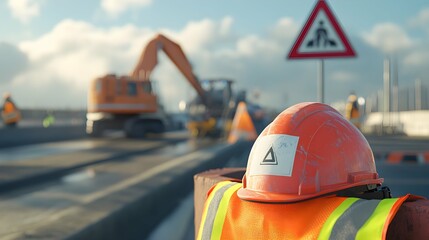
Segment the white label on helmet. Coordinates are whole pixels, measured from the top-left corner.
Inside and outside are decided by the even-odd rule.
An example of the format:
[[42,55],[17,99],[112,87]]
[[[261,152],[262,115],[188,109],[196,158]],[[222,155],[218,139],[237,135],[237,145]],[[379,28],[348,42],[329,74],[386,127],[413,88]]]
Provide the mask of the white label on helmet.
[[251,164],[248,167],[248,176],[257,175],[268,175],[287,176],[291,176],[299,137],[283,134],[275,134],[273,135],[269,135],[258,138],[253,147],[250,154],[248,164]]

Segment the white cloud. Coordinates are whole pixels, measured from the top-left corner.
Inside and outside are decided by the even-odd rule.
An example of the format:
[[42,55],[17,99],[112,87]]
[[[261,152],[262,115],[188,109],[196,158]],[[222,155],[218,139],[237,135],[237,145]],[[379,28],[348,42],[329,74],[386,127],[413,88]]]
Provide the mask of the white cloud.
[[116,16],[128,10],[129,9],[142,7],[149,6],[152,2],[152,0],[101,0],[101,5],[102,9],[112,16]]
[[413,26],[417,26],[422,27],[428,28],[427,27],[429,23],[429,8],[427,8],[422,10],[421,10],[418,15],[414,17],[410,20],[410,24]]
[[228,16],[222,19],[220,25],[220,34],[222,35],[226,35],[230,34],[231,28],[234,22],[234,19],[232,17]]
[[382,23],[374,26],[370,32],[363,35],[365,40],[371,45],[380,49],[386,53],[394,53],[401,50],[408,48],[413,45],[413,41],[402,28],[392,23]]
[[[54,92],[61,92],[65,95],[76,95],[81,96],[70,104],[77,106],[84,107],[86,102],[86,90],[90,81],[94,78],[108,73],[127,74],[131,71],[139,55],[143,45],[149,38],[153,36],[153,32],[146,29],[139,29],[131,25],[127,25],[120,27],[107,29],[97,28],[90,24],[84,22],[71,20],[63,20],[50,32],[37,39],[29,41],[25,41],[19,44],[20,49],[28,56],[31,67],[20,75],[14,79],[14,87],[28,91],[36,89],[50,89]],[[63,99],[57,99],[55,104],[66,106],[70,103],[65,103]],[[52,85],[60,85],[63,89],[52,89]]]
[[424,49],[421,49],[421,51],[415,51],[405,56],[404,60],[403,60],[406,65],[413,66],[426,65],[429,61],[429,51]]
[[[30,100],[32,104],[49,104],[85,106],[88,83],[94,78],[109,73],[115,73],[121,75],[130,73],[135,65],[144,45],[158,32],[151,29],[139,28],[133,25],[127,25],[111,28],[99,28],[86,22],[71,20],[64,20],[59,23],[49,32],[36,39],[25,41],[19,44],[20,49],[28,56],[30,67],[13,80],[13,87],[24,97],[28,98],[30,92],[51,92],[61,93],[61,98],[54,101],[45,99],[43,95]],[[265,71],[273,71],[273,67],[284,64],[283,60],[287,50],[274,40],[266,39],[256,36],[247,36],[237,37],[232,29],[234,20],[230,17],[226,17],[219,21],[206,19],[189,23],[180,31],[165,30],[161,31],[174,41],[181,45],[194,68],[194,73],[201,78],[213,78],[226,77],[236,79],[238,87],[245,87],[250,90],[260,88],[270,90],[258,77]],[[177,109],[177,104],[181,99],[189,100],[190,96],[195,95],[194,91],[171,61],[161,52],[158,65],[153,72],[152,79],[157,80],[161,98],[169,109]],[[270,102],[273,96],[282,99],[284,97],[266,95],[260,98]],[[72,102],[65,102],[71,96],[80,96]],[[248,68],[247,64],[256,65],[255,69]]]
[[296,37],[298,33],[299,29],[298,23],[297,23],[291,18],[284,18],[280,19],[272,30],[272,35],[277,39],[292,39]]
[[214,50],[220,46],[227,41],[231,35],[231,27],[234,21],[232,17],[224,17],[220,22],[216,22],[212,20],[208,19],[204,19],[199,21],[192,21],[187,24],[181,32],[176,32],[169,30],[164,31],[179,41],[183,47],[185,52],[190,55],[201,53],[201,51],[206,53],[210,51]]
[[[144,46],[157,32],[151,29],[139,28],[133,25],[127,25],[110,28],[99,28],[86,22],[71,20],[64,20],[59,23],[49,32],[36,39],[20,42],[19,47],[27,56],[30,62],[30,67],[14,79],[13,86],[22,92],[22,96],[27,95],[23,92],[33,91],[37,89],[50,89],[57,92],[61,92],[65,95],[81,95],[73,104],[79,106],[84,106],[86,102],[86,94],[88,83],[94,78],[109,73],[114,73],[121,75],[130,73],[134,67]],[[182,46],[190,61],[195,64],[195,68],[204,68],[204,64],[197,62],[209,54],[205,49],[229,40],[227,39],[233,19],[227,16],[219,22],[207,20],[190,23],[181,31],[176,32],[168,30],[163,31],[168,37]],[[164,54],[160,53],[160,61],[153,74],[153,79],[158,80],[161,98],[174,110],[177,106],[178,100],[189,97],[194,92],[179,71]],[[63,99],[58,99],[52,103],[65,105]],[[51,89],[53,85],[63,89]]]
[[40,12],[40,0],[8,0],[8,6],[12,12],[13,17],[17,18],[20,21],[24,23],[28,23],[32,18],[39,16]]
[[[178,30],[165,29],[157,30],[128,25],[106,28],[100,28],[86,22],[71,20],[64,20],[56,25],[52,30],[36,39],[21,42],[18,47],[29,59],[28,65],[13,81],[11,86],[17,101],[21,98],[36,106],[62,106],[85,107],[87,87],[93,78],[109,73],[121,75],[130,73],[138,60],[143,47],[156,33],[161,32],[181,46],[194,68],[194,72],[200,79],[215,78],[229,78],[235,80],[234,90],[260,91],[259,104],[279,109],[298,102],[317,100],[317,65],[315,60],[304,60],[296,61],[286,60],[286,56],[295,40],[299,27],[297,23],[287,18],[281,19],[270,28],[265,35],[241,35],[234,31],[234,18],[226,17],[218,21],[207,19],[190,22],[183,28]],[[351,39],[358,54],[358,59],[335,59],[327,61],[325,65],[326,83],[325,94],[327,102],[345,100],[352,89],[361,96],[367,96],[382,87],[382,72],[383,56],[377,48],[381,43],[379,29],[375,27],[368,38],[374,40],[376,46],[372,47],[352,34]],[[177,110],[179,100],[188,100],[196,94],[184,77],[165,54],[160,53],[158,64],[152,75],[152,80],[156,80],[160,96],[168,110]],[[416,54],[421,50],[414,49],[414,54],[406,54],[400,64],[420,63],[412,65],[412,71],[399,71],[411,79],[415,79],[419,69],[429,69],[423,66],[424,56]],[[415,48],[407,36],[404,41],[394,44],[394,49]],[[403,30],[399,32],[406,36]]]
[[398,59],[401,63],[402,68],[399,69],[400,72],[406,73],[410,77],[404,80],[409,81],[413,79],[420,78],[424,80],[428,80],[427,76],[429,76],[429,70],[428,66],[429,58],[429,49],[426,47],[429,46],[429,41],[426,40],[425,42],[420,44],[414,48],[409,52],[403,56]]

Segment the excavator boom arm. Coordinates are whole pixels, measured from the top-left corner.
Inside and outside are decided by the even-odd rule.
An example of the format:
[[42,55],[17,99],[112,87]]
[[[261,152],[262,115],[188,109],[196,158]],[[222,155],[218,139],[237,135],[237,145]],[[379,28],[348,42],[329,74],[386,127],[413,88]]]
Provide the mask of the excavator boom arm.
[[131,75],[133,78],[148,81],[153,70],[158,62],[157,58],[158,50],[162,49],[171,60],[185,77],[196,91],[204,103],[208,102],[207,101],[205,91],[198,80],[193,74],[192,67],[181,47],[176,43],[164,36],[159,34],[148,43],[143,51],[138,63],[134,69]]

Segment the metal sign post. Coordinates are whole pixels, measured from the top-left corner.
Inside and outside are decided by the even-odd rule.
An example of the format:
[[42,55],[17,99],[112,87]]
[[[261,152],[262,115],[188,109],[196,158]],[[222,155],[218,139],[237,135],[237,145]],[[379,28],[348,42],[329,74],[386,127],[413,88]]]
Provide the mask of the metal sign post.
[[327,58],[350,57],[355,57],[356,55],[346,36],[325,0],[319,0],[310,15],[302,30],[290,51],[287,59],[307,59],[311,58],[320,59],[318,70],[318,101],[324,103],[324,59]]
[[322,58],[319,62],[318,67],[318,101],[322,103],[324,103],[324,61]]

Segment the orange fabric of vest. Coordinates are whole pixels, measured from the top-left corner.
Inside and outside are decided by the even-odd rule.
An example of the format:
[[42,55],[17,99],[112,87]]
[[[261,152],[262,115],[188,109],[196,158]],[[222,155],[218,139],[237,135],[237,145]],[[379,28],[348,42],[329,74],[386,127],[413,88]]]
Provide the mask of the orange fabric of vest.
[[354,108],[352,108],[351,113],[351,118],[359,118],[360,116],[358,109]]
[[5,102],[4,105],[4,111],[5,113],[9,113],[14,111],[16,110],[14,106],[11,102]]
[[323,225],[330,215],[346,198],[338,197],[326,197],[290,204],[264,204],[240,200],[235,192],[231,197],[224,224],[221,239],[317,239]]

